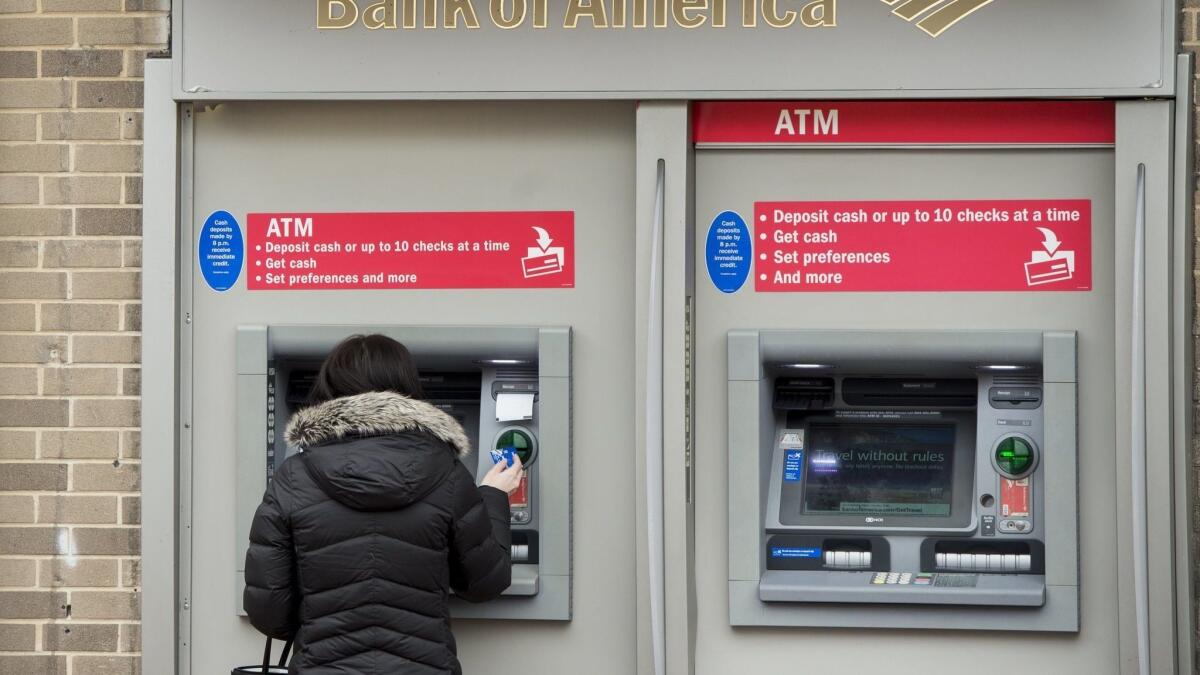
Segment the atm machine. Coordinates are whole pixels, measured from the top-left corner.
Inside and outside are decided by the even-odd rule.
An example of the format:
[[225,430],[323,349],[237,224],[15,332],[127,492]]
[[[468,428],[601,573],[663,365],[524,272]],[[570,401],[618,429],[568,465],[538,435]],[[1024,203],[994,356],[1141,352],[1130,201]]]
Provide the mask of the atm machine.
[[[1170,171],[1165,162],[1171,107],[1141,102],[703,102],[693,105],[696,213],[694,338],[695,462],[695,577],[696,593],[696,675],[803,669],[895,673],[1190,673],[1175,666],[1176,555],[1170,495],[1172,399],[1161,395],[1171,376],[1169,320],[1171,236],[1187,227],[1170,216]],[[772,136],[784,115],[837,110],[839,136]],[[1094,138],[1072,137],[1091,122]],[[1003,136],[1026,129],[1045,136]],[[1045,220],[1025,221],[1026,207]]]
[[754,502],[738,501],[732,507],[753,511],[733,518],[761,520],[754,564],[762,570],[755,594],[763,604],[736,602],[730,606],[733,624],[905,627],[1015,631],[1077,631],[1079,626],[1078,572],[1075,335],[1069,332],[989,331],[733,331],[728,335],[730,447],[751,455],[756,448],[766,481],[762,515]]
[[[276,469],[301,450],[287,445],[284,433],[290,417],[305,405],[323,358],[341,340],[353,334],[381,333],[404,343],[413,354],[427,401],[446,411],[464,427],[474,451],[462,460],[473,475],[482,475],[494,464],[488,449],[511,449],[527,468],[527,478],[510,497],[512,536],[512,583],[499,600],[480,604],[454,602],[452,616],[467,618],[566,620],[571,617],[570,514],[570,434],[571,330],[566,327],[482,327],[319,325],[242,325],[237,327],[238,379],[238,453],[236,525],[233,529],[237,577],[241,580],[252,515]],[[240,612],[242,583],[237,584],[235,603]]]
[[[626,357],[635,337],[635,277],[612,274],[608,261],[636,259],[632,172],[635,108],[627,103],[252,102],[227,100],[219,105],[179,108],[180,212],[167,220],[179,223],[177,241],[166,226],[154,230],[148,242],[170,248],[148,256],[161,266],[148,275],[147,290],[171,289],[174,310],[148,309],[149,356],[146,371],[162,381],[146,399],[147,438],[176,454],[151,457],[144,479],[161,528],[147,528],[146,629],[165,636],[147,638],[146,672],[212,673],[255,660],[263,641],[240,611],[249,527],[274,470],[294,452],[283,440],[288,419],[304,403],[315,372],[332,347],[349,335],[382,333],[408,346],[432,402],[460,420],[479,452],[462,461],[476,476],[492,467],[489,449],[512,447],[528,464],[527,484],[512,498],[513,583],[501,597],[478,605],[452,599],[449,609],[464,671],[501,674],[530,672],[522,659],[496,664],[497,651],[534,654],[546,669],[565,670],[582,659],[628,672],[637,636],[624,628],[636,618],[635,593],[621,585],[635,565],[634,503],[615,503],[610,492],[583,478],[609,471],[628,483],[635,474],[635,364]],[[227,234],[244,227],[242,275],[214,285],[200,251],[218,218]],[[366,245],[411,243],[407,258],[398,249],[326,260],[317,249]],[[335,279],[337,283],[272,284],[283,274]],[[468,241],[501,253],[446,252],[446,243]],[[273,214],[293,224],[290,235],[271,238]],[[308,252],[280,253],[278,247],[304,239]],[[172,338],[153,333],[169,325],[179,328]],[[367,275],[387,272],[385,283],[366,282]]]

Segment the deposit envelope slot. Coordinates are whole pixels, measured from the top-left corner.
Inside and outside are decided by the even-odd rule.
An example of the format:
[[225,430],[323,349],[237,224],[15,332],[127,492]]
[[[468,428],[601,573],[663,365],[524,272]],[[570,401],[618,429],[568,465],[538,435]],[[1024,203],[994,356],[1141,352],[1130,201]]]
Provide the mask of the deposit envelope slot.
[[382,333],[406,343],[416,363],[426,400],[459,421],[468,437],[473,451],[461,461],[477,477],[492,467],[492,448],[507,448],[520,455],[527,467],[526,478],[510,498],[512,534],[512,583],[499,600],[477,605],[453,601],[452,612],[458,618],[568,619],[570,615],[569,411],[570,329],[506,327],[485,328],[384,326],[241,326],[238,333],[239,400],[238,545],[237,569],[240,577],[250,519],[265,486],[282,463],[300,450],[286,444],[285,431],[290,417],[306,404],[323,358],[338,341],[352,334]]

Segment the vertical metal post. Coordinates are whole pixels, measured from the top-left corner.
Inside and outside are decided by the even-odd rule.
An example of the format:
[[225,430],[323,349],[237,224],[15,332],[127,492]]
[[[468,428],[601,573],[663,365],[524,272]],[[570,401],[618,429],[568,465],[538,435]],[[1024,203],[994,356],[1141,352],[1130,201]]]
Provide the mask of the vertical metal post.
[[1131,392],[1130,455],[1131,507],[1133,551],[1133,565],[1138,675],[1149,675],[1149,615],[1148,548],[1146,486],[1147,481],[1146,460],[1146,423],[1145,272],[1144,268],[1146,216],[1145,211],[1146,166],[1139,163],[1137,170],[1132,285],[1131,323]]
[[141,637],[142,669],[148,673],[175,673],[179,627],[177,623],[177,568],[176,483],[178,474],[176,425],[178,314],[176,291],[176,263],[178,247],[178,106],[171,96],[171,60],[149,59],[145,62],[144,131],[144,250],[142,282],[143,321],[141,357],[144,391],[141,401],[142,441],[145,449],[141,465],[143,510],[141,563],[142,577]]
[[650,255],[650,271],[647,306],[645,386],[646,393],[645,408],[645,457],[648,584],[649,590],[651,645],[654,675],[663,675],[665,671],[664,587],[663,512],[663,339],[662,240],[663,235],[665,164],[660,158],[657,163],[657,173]]
[[1191,328],[1195,305],[1193,266],[1195,183],[1193,93],[1193,58],[1190,53],[1178,56],[1174,143],[1174,206],[1171,249],[1172,319],[1172,427],[1174,454],[1172,458],[1174,494],[1175,531],[1176,665],[1176,673],[1190,673],[1194,671],[1195,652],[1194,613],[1194,590],[1191,553],[1193,488],[1192,469],[1194,349]]

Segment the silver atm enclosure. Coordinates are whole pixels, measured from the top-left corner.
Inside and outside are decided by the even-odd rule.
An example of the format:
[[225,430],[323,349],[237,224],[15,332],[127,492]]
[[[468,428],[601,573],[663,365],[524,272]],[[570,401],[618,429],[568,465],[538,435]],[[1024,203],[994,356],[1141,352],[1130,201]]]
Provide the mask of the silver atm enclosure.
[[[836,625],[1075,631],[1079,630],[1076,508],[1075,334],[1069,333],[1011,332],[737,331],[728,334],[731,482],[751,474],[734,463],[756,469],[757,499],[734,499],[741,487],[731,484],[731,556],[750,551],[759,571],[753,599],[736,596],[744,587],[731,578],[731,618],[734,624]],[[757,524],[749,542],[734,524],[751,515]]]
[[427,400],[460,421],[475,451],[462,460],[473,475],[481,475],[494,464],[489,449],[512,449],[528,467],[526,483],[510,497],[512,536],[512,583],[499,600],[480,604],[452,601],[452,614],[459,618],[490,618],[560,620],[570,619],[570,328],[521,327],[246,325],[238,327],[238,446],[236,550],[237,577],[241,580],[250,524],[265,487],[281,464],[300,451],[286,444],[285,432],[290,416],[305,405],[323,357],[341,340],[353,334],[382,333],[405,343],[416,361]]

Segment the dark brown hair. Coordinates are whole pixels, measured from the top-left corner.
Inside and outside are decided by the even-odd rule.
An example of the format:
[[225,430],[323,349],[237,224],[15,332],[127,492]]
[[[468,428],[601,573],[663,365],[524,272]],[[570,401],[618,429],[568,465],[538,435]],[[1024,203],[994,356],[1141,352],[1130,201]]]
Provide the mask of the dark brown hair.
[[413,398],[423,398],[424,394],[420,382],[419,375],[410,353],[402,343],[383,335],[353,335],[340,342],[328,355],[321,367],[309,396],[309,404],[313,405],[337,398],[371,392],[392,392]]

